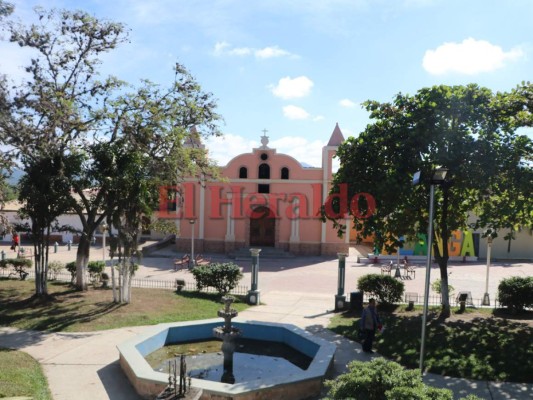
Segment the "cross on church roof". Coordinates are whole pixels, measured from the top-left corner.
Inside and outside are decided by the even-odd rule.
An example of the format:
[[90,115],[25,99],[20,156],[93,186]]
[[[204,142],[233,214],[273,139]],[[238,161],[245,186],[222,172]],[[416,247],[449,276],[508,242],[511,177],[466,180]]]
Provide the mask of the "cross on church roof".
[[264,149],[268,149],[268,145],[269,139],[267,135],[266,137],[266,133],[269,131],[265,129],[263,129],[262,132],[263,132],[263,136],[261,138],[261,142],[262,146],[259,148]]

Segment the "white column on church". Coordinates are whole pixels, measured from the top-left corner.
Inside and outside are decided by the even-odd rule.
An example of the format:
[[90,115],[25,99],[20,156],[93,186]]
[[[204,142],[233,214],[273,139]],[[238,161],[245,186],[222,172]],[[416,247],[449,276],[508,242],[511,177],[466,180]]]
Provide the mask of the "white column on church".
[[299,230],[300,224],[300,217],[299,219],[300,213],[299,199],[300,198],[296,197],[293,200],[292,211],[293,209],[295,216],[295,218],[291,220],[291,231],[290,242],[300,242],[300,237],[299,233],[300,229]]
[[225,239],[227,241],[234,241],[235,239],[235,222],[233,218],[232,217],[232,194],[231,192],[226,194],[228,200],[227,207],[227,218],[226,216],[227,227]]

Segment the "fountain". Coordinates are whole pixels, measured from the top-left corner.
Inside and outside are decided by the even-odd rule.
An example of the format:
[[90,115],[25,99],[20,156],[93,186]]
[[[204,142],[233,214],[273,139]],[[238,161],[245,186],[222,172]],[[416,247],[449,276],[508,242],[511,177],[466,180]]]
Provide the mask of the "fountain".
[[213,335],[217,338],[223,340],[222,348],[223,356],[223,374],[220,382],[235,384],[235,378],[233,374],[233,357],[235,350],[235,339],[239,338],[242,334],[241,330],[231,326],[231,320],[239,314],[236,310],[231,308],[234,298],[230,296],[226,296],[222,298],[225,305],[224,309],[218,311],[218,316],[224,318],[224,326],[213,328]]
[[[168,396],[182,392],[182,386],[177,384],[177,366],[173,369],[169,366],[167,373],[150,365],[145,358],[166,346],[198,343],[204,341],[212,341],[214,337],[222,341],[222,353],[203,353],[187,358],[187,395],[203,400],[211,399],[230,398],[242,400],[288,399],[293,400],[306,399],[320,394],[323,380],[333,361],[336,346],[293,325],[267,322],[239,320],[237,311],[231,308],[233,298],[224,298],[224,309],[218,311],[218,316],[224,318],[224,326],[220,326],[220,319],[214,319],[161,324],[148,328],[146,332],[135,337],[119,345],[120,365],[139,395],[144,398],[153,398],[161,393]],[[305,366],[295,361],[289,353],[297,353],[307,359]],[[243,351],[244,347],[248,346],[247,342],[255,342],[256,352]],[[167,387],[173,390],[165,392]],[[273,350],[278,347],[282,350]]]

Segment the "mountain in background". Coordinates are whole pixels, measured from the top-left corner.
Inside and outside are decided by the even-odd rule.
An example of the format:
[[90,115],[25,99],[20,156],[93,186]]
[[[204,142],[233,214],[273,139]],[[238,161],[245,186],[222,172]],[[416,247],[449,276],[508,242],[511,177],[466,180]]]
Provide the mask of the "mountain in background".
[[17,185],[20,179],[23,175],[24,173],[21,169],[15,168],[13,171],[12,175],[9,177],[8,176],[7,182],[11,185]]

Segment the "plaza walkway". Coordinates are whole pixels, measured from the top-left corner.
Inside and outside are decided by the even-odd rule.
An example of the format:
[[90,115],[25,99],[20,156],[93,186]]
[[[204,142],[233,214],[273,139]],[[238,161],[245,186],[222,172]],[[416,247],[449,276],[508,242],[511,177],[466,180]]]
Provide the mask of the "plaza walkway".
[[[134,327],[89,333],[46,333],[22,331],[10,328],[0,328],[0,347],[16,348],[27,352],[42,364],[55,400],[130,400],[138,398],[119,367],[116,345],[143,331],[145,327]],[[359,344],[334,334],[326,328],[333,313],[334,299],[337,289],[337,260],[318,257],[308,257],[280,260],[260,260],[259,288],[261,292],[262,305],[249,308],[238,316],[242,319],[289,323],[299,326],[337,345],[337,350],[332,376],[337,376],[346,371],[346,364],[352,360],[369,360],[380,355],[363,353]],[[423,378],[427,383],[437,387],[446,387],[452,389],[457,397],[472,393],[487,400],[533,399],[533,385],[471,381],[428,374]],[[471,292],[474,299],[481,298],[484,292],[486,271],[484,264],[457,264],[450,267],[450,282],[458,291],[467,290]],[[145,258],[137,276],[148,279],[171,280],[178,278],[192,281],[192,277],[188,271],[174,271],[172,267],[173,254],[162,252],[154,256]],[[498,283],[503,277],[513,275],[533,275],[533,263],[496,263],[491,267],[489,286],[492,301]],[[354,257],[349,257],[346,266],[346,293],[356,290],[356,282],[358,277],[371,272],[381,273],[378,267],[357,264]],[[405,280],[406,291],[423,293],[425,268],[419,268],[415,279]],[[75,257],[74,248],[69,253],[63,249],[51,255],[52,260],[72,261]],[[245,272],[243,284],[250,284],[250,262],[239,262]],[[96,248],[92,250],[91,259],[101,259],[101,249]],[[432,268],[433,279],[438,278],[438,268]],[[222,256],[212,255],[214,259],[224,260]]]

